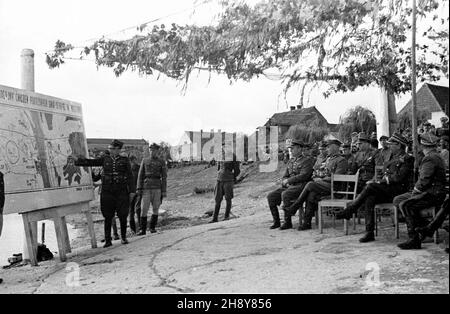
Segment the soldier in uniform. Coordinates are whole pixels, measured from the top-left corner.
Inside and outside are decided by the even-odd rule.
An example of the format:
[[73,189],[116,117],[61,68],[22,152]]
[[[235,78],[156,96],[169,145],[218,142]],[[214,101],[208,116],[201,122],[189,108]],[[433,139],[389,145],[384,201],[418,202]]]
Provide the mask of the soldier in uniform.
[[141,205],[141,229],[138,235],[145,235],[147,226],[147,215],[151,204],[153,211],[150,222],[150,232],[155,234],[159,213],[159,208],[162,202],[163,198],[167,197],[167,170],[165,162],[163,159],[159,158],[159,152],[160,146],[154,143],[150,146],[150,157],[143,159],[140,166],[137,182],[137,193],[142,196]]
[[388,143],[392,152],[392,158],[389,162],[385,164],[383,169],[384,175],[380,181],[374,181],[370,180],[366,182],[366,185],[356,199],[348,204],[347,208],[336,215],[336,219],[350,219],[361,205],[365,205],[365,213],[366,233],[359,241],[362,243],[373,241],[375,240],[374,230],[375,222],[374,208],[376,204],[392,202],[394,197],[408,190],[409,178],[413,173],[413,166],[414,162],[413,158],[406,154],[405,150],[408,141],[399,133],[395,133],[389,140]]
[[104,216],[105,248],[112,245],[111,238],[111,230],[113,219],[116,213],[119,218],[121,231],[122,244],[127,244],[126,234],[129,203],[130,198],[134,197],[135,183],[131,171],[131,166],[128,157],[122,156],[120,154],[123,143],[117,140],[113,140],[109,147],[110,155],[105,154],[104,156],[98,158],[90,159],[83,157],[74,157],[76,166],[95,167],[103,167],[102,180],[102,191],[100,201],[102,215]]
[[391,152],[387,143],[387,140],[390,139],[386,136],[381,136],[380,138],[380,142],[382,147],[379,150],[378,148],[378,152],[376,155],[375,165],[378,166],[383,166],[385,162],[387,162],[389,161],[391,156]]
[[[130,223],[130,228],[136,235],[137,231],[136,223],[135,219],[135,215],[137,216],[138,224],[138,225],[140,229],[141,221],[141,200],[140,196],[137,192],[132,199],[130,201],[129,219]],[[131,169],[132,173],[134,182],[137,182],[140,166],[137,162],[137,157],[133,155],[131,157],[130,155]]]
[[439,140],[432,132],[422,134],[420,138],[420,143],[423,148],[424,157],[421,161],[419,167],[419,177],[411,193],[407,193],[400,195],[394,199],[394,205],[398,205],[400,209],[405,215],[408,231],[409,240],[397,246],[402,249],[421,249],[421,243],[419,233],[414,229],[425,226],[428,222],[419,214],[421,210],[432,207],[439,207],[443,202],[445,198],[445,187],[446,181],[445,164],[436,149]]
[[306,201],[306,208],[303,223],[299,226],[298,231],[311,229],[311,221],[314,214],[317,210],[319,200],[323,196],[330,195],[331,191],[331,174],[346,174],[348,170],[347,160],[340,154],[340,147],[342,143],[336,139],[331,139],[327,141],[328,158],[325,163],[325,168],[320,177],[313,177],[314,182],[307,183],[297,200],[286,211],[286,215],[290,215],[295,214],[296,210],[302,207]]
[[319,174],[323,169],[328,155],[327,151],[327,147],[326,143],[320,143],[319,148],[319,154],[317,157],[313,166],[314,174],[314,176],[320,176],[320,174]]
[[356,173],[359,169],[358,187],[358,191],[361,191],[365,185],[367,181],[372,180],[374,176],[375,172],[375,152],[371,148],[371,141],[365,133],[361,132],[358,136],[358,141],[359,151],[356,153],[354,167],[352,173]]
[[[304,150],[306,146],[303,142],[294,139],[291,143],[292,157],[289,161],[285,172],[282,178],[281,188],[269,193],[267,197],[269,206],[273,219],[273,224],[269,229],[274,229],[280,227],[280,219],[278,210],[278,206],[283,202],[283,210],[289,207],[293,201],[298,197],[306,184],[306,183],[310,181],[313,172],[314,158],[305,155]],[[291,215],[286,215],[285,211],[285,220],[283,226],[281,226],[281,230],[292,228]]]
[[357,167],[355,157],[352,152],[351,149],[351,144],[349,143],[344,143],[342,146],[342,156],[347,160],[348,168],[348,174],[353,174],[357,171],[355,170]]
[[213,218],[209,223],[214,223],[218,222],[218,218],[222,201],[224,197],[226,202],[226,207],[224,216],[224,220],[228,220],[231,212],[232,202],[234,195],[233,188],[234,190],[234,185],[240,172],[240,163],[236,159],[235,154],[232,154],[234,159],[230,160],[225,160],[226,156],[226,146],[224,141],[222,144],[222,160],[218,162],[217,167],[218,172],[216,185],[214,191],[215,202],[215,206],[213,214]]

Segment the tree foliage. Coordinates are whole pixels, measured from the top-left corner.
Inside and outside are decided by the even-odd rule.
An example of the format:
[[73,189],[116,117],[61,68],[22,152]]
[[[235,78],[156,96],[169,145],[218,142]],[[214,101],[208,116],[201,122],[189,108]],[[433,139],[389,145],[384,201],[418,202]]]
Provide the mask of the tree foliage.
[[[379,85],[397,94],[411,90],[410,73],[411,49],[408,41],[411,17],[410,0],[298,0],[265,0],[253,6],[242,2],[223,1],[224,9],[216,24],[207,26],[185,25],[155,25],[150,29],[145,25],[139,28],[139,34],[127,40],[117,40],[101,39],[82,50],[80,59],[94,54],[97,66],[112,67],[117,77],[127,70],[138,71],[143,74],[150,75],[160,73],[177,80],[183,80],[187,83],[192,72],[197,69],[224,74],[232,81],[239,80],[247,81],[261,75],[271,78],[282,78],[286,90],[300,81],[324,81],[330,84],[325,96],[335,92],[351,91],[360,86]],[[432,51],[426,43],[418,46],[417,73],[421,80],[437,81],[443,74],[448,77],[448,18],[440,21],[444,27],[443,31],[431,26],[421,37],[434,42]],[[58,41],[53,52],[46,55],[49,68],[55,68],[62,64],[67,53],[73,49],[72,45]],[[421,0],[418,15],[438,21],[437,9],[442,1],[432,0]]]
[[[408,128],[412,128],[412,117],[411,110],[406,110],[399,114],[398,117],[398,126],[399,128],[404,130]],[[427,111],[417,107],[416,112],[416,120],[417,126],[418,126],[424,122],[429,121],[427,120],[431,118],[431,113]]]
[[313,128],[302,125],[292,125],[288,130],[286,134],[286,139],[295,139],[303,141],[305,143],[311,144],[322,141],[330,132],[329,128],[319,127],[315,127]]
[[339,138],[345,141],[351,139],[351,133],[356,132],[363,132],[370,135],[372,132],[376,132],[376,119],[374,113],[368,109],[361,106],[356,107],[351,109],[347,112],[345,116],[340,118],[339,134]]

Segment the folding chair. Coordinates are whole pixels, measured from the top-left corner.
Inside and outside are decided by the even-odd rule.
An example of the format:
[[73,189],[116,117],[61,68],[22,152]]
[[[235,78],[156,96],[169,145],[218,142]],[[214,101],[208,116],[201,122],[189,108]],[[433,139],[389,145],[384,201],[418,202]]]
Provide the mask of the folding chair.
[[[331,175],[331,198],[319,201],[318,206],[318,210],[319,232],[323,234],[323,217],[322,208],[327,207],[336,208],[340,208],[345,209],[348,203],[356,198],[357,192],[357,187],[359,175],[359,169],[356,174],[352,175],[348,175],[334,174]],[[346,182],[344,189],[336,190],[336,182]],[[344,230],[346,235],[348,235],[348,223],[346,219],[344,219]],[[353,214],[353,228],[355,231],[356,227],[355,214]],[[350,183],[354,184],[353,189],[349,192],[349,185]],[[336,198],[335,195],[342,195],[346,198]],[[340,184],[343,186],[345,184]]]

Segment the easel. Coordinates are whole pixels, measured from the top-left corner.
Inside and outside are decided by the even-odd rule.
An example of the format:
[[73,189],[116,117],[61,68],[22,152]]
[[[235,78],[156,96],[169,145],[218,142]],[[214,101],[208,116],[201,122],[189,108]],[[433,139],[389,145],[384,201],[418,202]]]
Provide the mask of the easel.
[[86,217],[88,225],[88,230],[91,240],[91,248],[97,248],[97,244],[95,234],[92,216],[89,207],[89,202],[84,202],[62,206],[21,213],[24,225],[25,235],[30,261],[32,266],[38,266],[37,255],[37,222],[43,220],[53,220],[55,227],[57,241],[60,260],[63,262],[67,260],[66,253],[71,253],[71,249],[66,220],[67,215],[77,213],[83,213]]

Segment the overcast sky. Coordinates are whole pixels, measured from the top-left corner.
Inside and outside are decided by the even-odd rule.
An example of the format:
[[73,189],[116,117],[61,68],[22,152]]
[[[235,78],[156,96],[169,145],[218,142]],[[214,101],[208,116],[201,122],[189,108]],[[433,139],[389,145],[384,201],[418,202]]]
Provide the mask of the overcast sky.
[[[140,77],[137,73],[127,72],[117,79],[111,69],[101,68],[97,69],[94,63],[89,61],[69,61],[59,69],[49,70],[45,62],[45,52],[51,49],[58,39],[67,43],[86,45],[88,40],[154,19],[187,9],[194,5],[193,0],[139,0],[117,1],[97,0],[93,1],[29,0],[0,0],[0,84],[20,88],[20,53],[23,48],[32,48],[35,52],[35,87],[37,92],[75,101],[82,103],[87,137],[142,138],[151,141],[166,141],[176,145],[184,130],[210,129],[251,133],[276,112],[285,111],[287,106],[297,106],[299,93],[295,88],[289,93],[287,102],[280,96],[282,89],[281,83],[263,78],[248,83],[238,82],[230,85],[225,77],[213,76],[208,85],[208,74],[192,75],[186,95],[181,94],[182,85],[168,78]],[[333,95],[328,99],[323,98],[318,89],[311,93],[309,106],[315,105],[330,123],[337,123],[340,116],[352,107],[359,104],[375,111],[380,97],[377,88],[368,88],[353,93]],[[157,23],[177,22],[182,23],[206,23],[214,17],[211,5],[203,5],[196,8],[196,14],[192,15],[190,10],[163,20]],[[397,109],[401,108],[409,99],[408,95],[397,100]],[[115,38],[125,38],[129,32],[111,34]],[[438,83],[449,86],[447,80]]]

